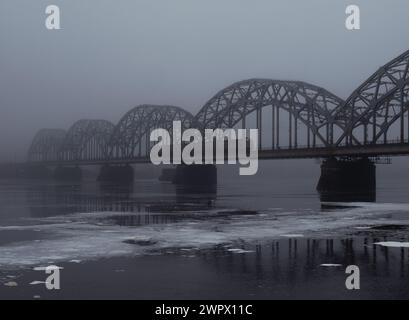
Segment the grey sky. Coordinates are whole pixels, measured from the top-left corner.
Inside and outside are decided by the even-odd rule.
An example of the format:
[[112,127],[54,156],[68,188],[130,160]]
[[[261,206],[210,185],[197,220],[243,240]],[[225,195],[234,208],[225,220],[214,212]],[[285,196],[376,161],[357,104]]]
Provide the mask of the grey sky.
[[[134,106],[145,103],[178,105],[196,113],[205,102],[219,90],[238,80],[256,77],[303,80],[322,86],[344,98],[381,65],[409,48],[409,40],[407,36],[409,4],[408,0],[251,0],[63,0],[0,0],[0,160],[12,160],[15,154],[21,160],[33,135],[41,127],[54,127],[66,129],[79,118],[100,118],[117,122],[124,113]],[[351,32],[344,28],[346,6],[352,3],[360,5],[362,30]],[[44,27],[46,5],[60,5],[62,30],[50,31]]]

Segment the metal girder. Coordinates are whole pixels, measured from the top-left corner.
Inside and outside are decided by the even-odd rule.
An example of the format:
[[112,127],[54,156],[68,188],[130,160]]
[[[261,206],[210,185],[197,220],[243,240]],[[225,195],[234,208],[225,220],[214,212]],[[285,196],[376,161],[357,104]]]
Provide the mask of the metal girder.
[[170,131],[174,121],[181,121],[182,126],[182,130],[192,127],[194,127],[194,119],[193,115],[180,107],[163,105],[141,105],[134,108],[124,115],[115,128],[111,138],[110,149],[110,158],[130,158],[141,155],[142,152],[147,154],[149,150],[149,136],[151,131],[158,128],[162,128]]
[[[343,110],[349,114],[348,124],[344,133],[336,142],[336,145],[345,144],[368,144],[377,143],[383,135],[386,143],[388,129],[398,120],[400,120],[400,125],[399,139],[404,143],[405,137],[409,137],[409,121],[406,125],[403,120],[408,113],[409,73],[408,74],[409,65],[409,50],[408,50],[379,69],[351,94],[340,110]],[[405,132],[405,124],[407,127]]]
[[66,131],[61,129],[40,129],[35,136],[32,141],[28,154],[28,161],[33,162],[54,161],[58,160],[59,152],[64,141]]
[[75,160],[88,160],[105,159],[108,157],[109,143],[115,126],[111,122],[104,120],[95,120],[83,119],[74,123],[68,131],[60,150],[60,159],[64,161]]
[[[334,125],[339,126],[342,131],[345,125],[345,120],[336,116],[336,111],[339,106],[343,104],[343,100],[335,95],[324,89],[304,82],[296,81],[285,81],[266,79],[252,79],[238,82],[220,91],[206,103],[196,116],[196,122],[201,125],[202,129],[209,128],[231,128],[241,121],[245,121],[245,117],[268,106],[278,109],[287,111],[293,118],[298,120],[306,126],[313,136],[318,138],[325,145],[331,145],[333,138],[333,129]],[[279,121],[272,124],[274,132],[274,126],[278,126]]]
[[[352,93],[350,97],[345,101],[323,88],[300,81],[286,81],[266,79],[253,79],[237,82],[219,92],[202,107],[196,116],[181,108],[173,106],[141,105],[134,108],[125,114],[116,126],[106,120],[79,120],[67,132],[59,129],[44,129],[39,131],[34,138],[28,153],[28,161],[110,160],[129,159],[148,154],[150,147],[149,135],[153,129],[162,128],[171,132],[173,121],[178,120],[182,122],[182,130],[192,127],[202,129],[232,128],[242,122],[242,126],[246,128],[246,116],[256,113],[256,126],[261,130],[263,121],[262,110],[267,107],[272,107],[270,123],[272,130],[272,149],[279,148],[279,128],[281,123],[288,128],[289,147],[297,146],[298,124],[302,124],[307,130],[308,147],[317,147],[316,140],[327,147],[374,144],[381,142],[387,143],[387,136],[397,125],[399,143],[407,143],[409,139],[409,50],[382,67]],[[283,119],[280,110],[288,114],[288,120]],[[261,147],[261,132],[259,142]]]

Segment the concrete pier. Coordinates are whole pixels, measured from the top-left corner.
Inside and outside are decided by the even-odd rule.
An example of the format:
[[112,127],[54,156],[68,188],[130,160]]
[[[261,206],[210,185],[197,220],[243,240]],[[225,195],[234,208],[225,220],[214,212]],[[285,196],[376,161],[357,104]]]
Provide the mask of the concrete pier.
[[176,167],[175,177],[174,175],[173,183],[180,185],[217,185],[217,169],[215,165],[189,165],[181,164]]
[[375,201],[376,195],[376,167],[374,163],[367,158],[354,159],[350,160],[339,160],[334,158],[330,158],[323,161],[321,165],[321,175],[316,189],[321,193],[321,200],[326,201]]

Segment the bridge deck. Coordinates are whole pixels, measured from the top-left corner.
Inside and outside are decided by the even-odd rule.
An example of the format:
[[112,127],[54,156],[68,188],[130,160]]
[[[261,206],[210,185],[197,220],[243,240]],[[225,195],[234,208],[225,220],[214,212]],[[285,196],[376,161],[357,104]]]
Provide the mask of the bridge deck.
[[[355,146],[328,147],[308,148],[277,149],[259,150],[259,160],[276,159],[302,159],[317,158],[340,157],[365,157],[390,156],[409,155],[409,143],[403,144],[399,143],[393,144],[379,144]],[[143,156],[144,157],[139,157],[123,159],[103,159],[81,160],[59,161],[48,161],[36,162],[36,163],[53,166],[56,165],[99,165],[110,164],[114,165],[144,163],[150,163],[149,157]]]
[[365,157],[388,156],[409,155],[409,144],[395,143],[397,144],[379,144],[355,146],[343,146],[331,148],[326,147],[318,148],[300,148],[294,149],[259,150],[259,159],[284,159],[316,158],[339,157]]

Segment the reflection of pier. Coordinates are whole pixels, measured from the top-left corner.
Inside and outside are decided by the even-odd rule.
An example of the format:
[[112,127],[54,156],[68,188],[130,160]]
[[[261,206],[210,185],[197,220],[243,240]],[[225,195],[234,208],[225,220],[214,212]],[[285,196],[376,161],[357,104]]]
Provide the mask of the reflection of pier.
[[[374,295],[385,296],[385,292],[394,295],[389,289],[395,286],[402,289],[402,281],[409,283],[409,248],[389,248],[373,244],[380,241],[388,241],[388,237],[380,232],[379,237],[375,235],[364,235],[352,238],[324,239],[313,239],[295,238],[276,240],[264,245],[244,245],[236,244],[233,248],[240,248],[254,252],[240,254],[228,251],[224,248],[206,251],[202,256],[206,263],[217,270],[221,274],[229,274],[235,279],[254,281],[254,277],[264,286],[251,289],[257,293],[251,298],[260,298],[265,297],[282,299],[287,297],[312,298],[320,297],[328,299],[339,298],[356,298],[360,296],[367,297]],[[345,270],[348,265],[356,265],[360,268],[362,285],[360,292],[353,295],[345,289]],[[402,292],[397,290],[394,294],[402,296]],[[371,281],[371,288],[366,285],[367,281]],[[373,276],[377,279],[373,288]],[[409,287],[406,285],[406,293],[409,294]],[[320,266],[324,264],[333,264],[333,266]]]
[[[138,195],[133,192],[135,187],[133,184],[123,185],[84,183],[76,185],[69,184],[43,183],[36,183],[27,187],[26,198],[31,211],[32,215],[36,217],[43,217],[76,213],[103,212],[122,212],[152,214],[150,218],[142,218],[155,220],[162,219],[172,219],[172,213],[190,211],[208,209],[212,207],[216,198],[216,189],[213,188],[209,189],[203,187],[195,193],[193,189],[176,188],[172,185],[159,185],[159,189],[154,192],[164,192],[163,201],[159,202],[155,197],[151,198],[149,195],[143,196]],[[142,219],[136,215],[133,219]],[[169,212],[169,217],[163,214]]]

